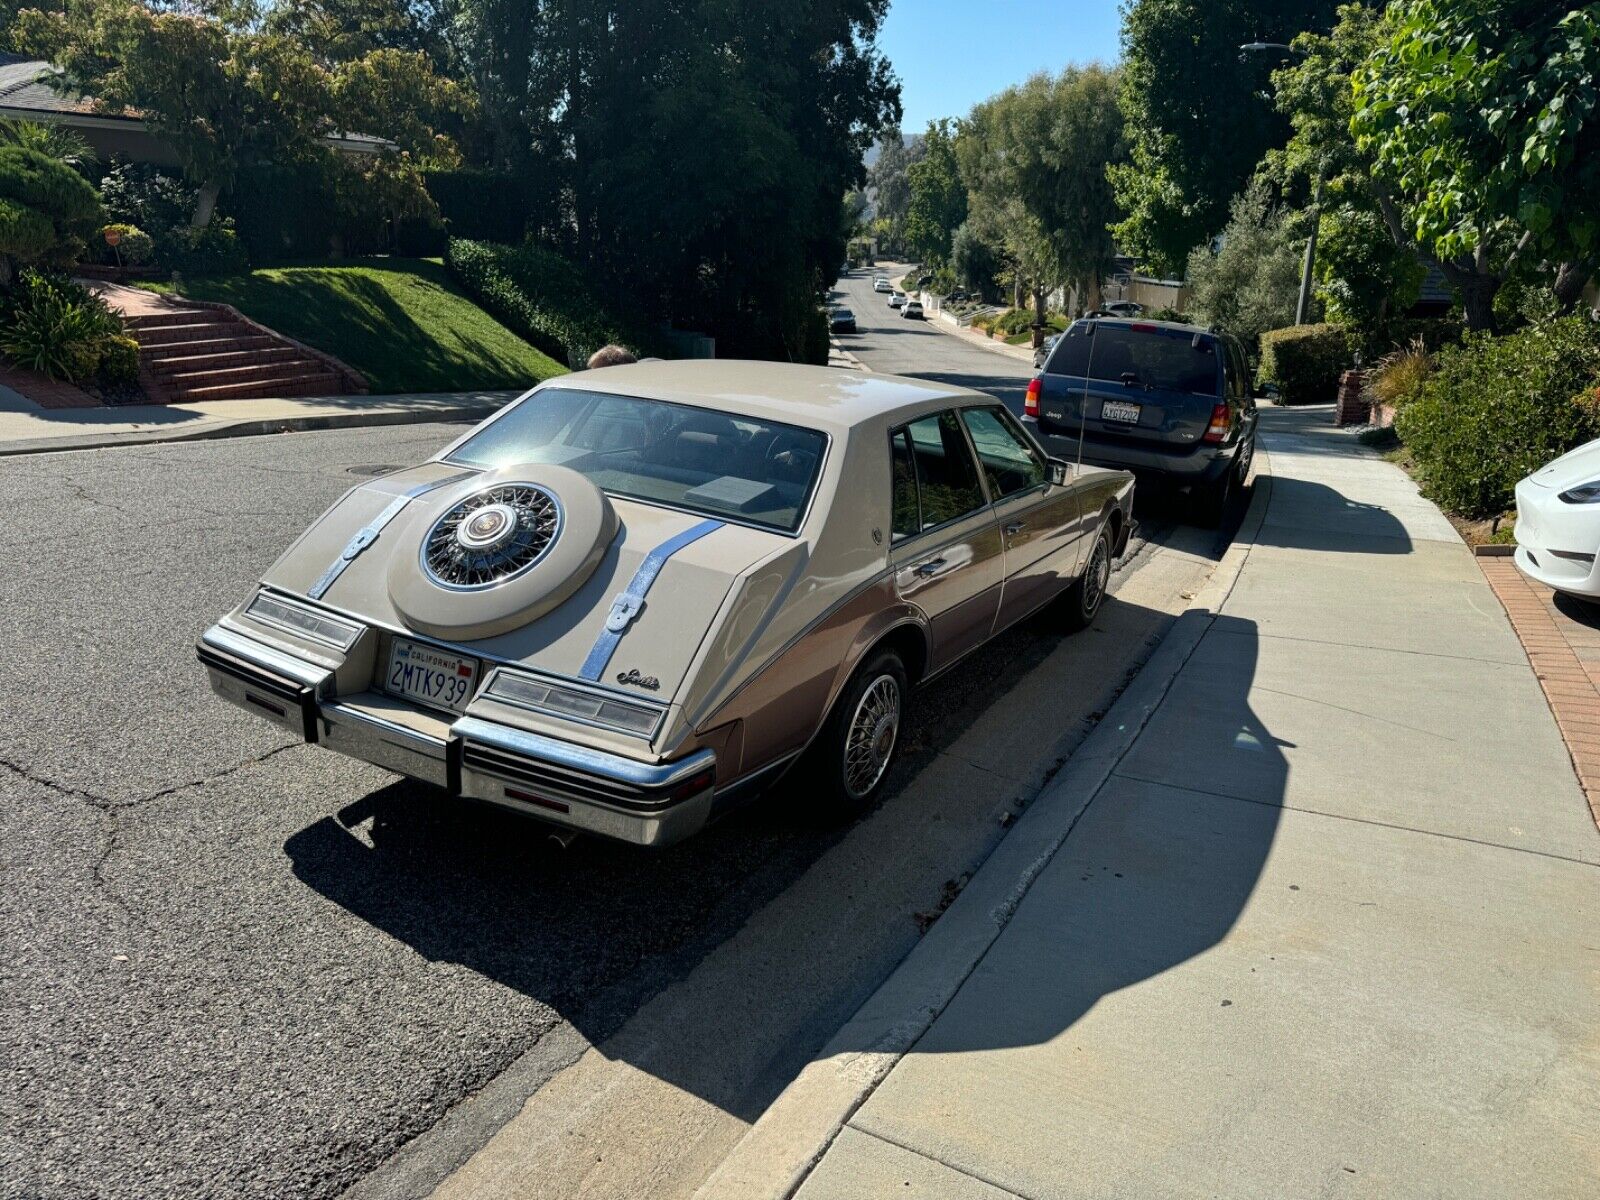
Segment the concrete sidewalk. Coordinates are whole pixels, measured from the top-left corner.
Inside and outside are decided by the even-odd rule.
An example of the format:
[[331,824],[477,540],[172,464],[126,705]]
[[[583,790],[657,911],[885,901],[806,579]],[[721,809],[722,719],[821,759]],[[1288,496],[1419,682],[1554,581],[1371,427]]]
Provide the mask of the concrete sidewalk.
[[1127,692],[905,962],[771,1107],[699,1194],[705,1198],[1114,1197],[1592,1197],[1600,1193],[1600,839],[1537,681],[1497,602],[1453,529],[1401,472],[1330,427],[1327,409],[1263,411],[1263,467],[1247,523],[1214,579]]
[[0,386],[0,456],[279,432],[459,420],[480,420],[519,395],[519,391],[481,391],[222,400],[162,405],[131,405],[85,408],[42,409],[8,387]]

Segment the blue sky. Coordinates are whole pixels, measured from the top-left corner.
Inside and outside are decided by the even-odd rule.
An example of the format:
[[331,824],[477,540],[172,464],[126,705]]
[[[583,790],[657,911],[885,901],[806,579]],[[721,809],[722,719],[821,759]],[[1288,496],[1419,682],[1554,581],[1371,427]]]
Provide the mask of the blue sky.
[[901,78],[905,131],[920,133],[933,118],[965,115],[974,104],[1042,69],[1056,71],[1069,64],[1097,61],[1112,62],[1118,57],[1120,17],[1116,0],[893,0],[878,42]]

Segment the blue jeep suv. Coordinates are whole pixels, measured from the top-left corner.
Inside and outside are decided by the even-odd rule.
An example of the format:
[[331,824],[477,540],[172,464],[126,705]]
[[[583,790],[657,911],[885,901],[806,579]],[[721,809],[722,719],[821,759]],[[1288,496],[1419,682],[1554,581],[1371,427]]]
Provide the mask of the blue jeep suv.
[[1056,341],[1040,373],[1028,386],[1024,418],[1052,454],[1073,461],[1159,474],[1189,491],[1204,521],[1219,522],[1234,489],[1245,482],[1254,448],[1257,418],[1245,354],[1238,340],[1229,334],[1191,325],[1135,319],[1095,318],[1076,320]]

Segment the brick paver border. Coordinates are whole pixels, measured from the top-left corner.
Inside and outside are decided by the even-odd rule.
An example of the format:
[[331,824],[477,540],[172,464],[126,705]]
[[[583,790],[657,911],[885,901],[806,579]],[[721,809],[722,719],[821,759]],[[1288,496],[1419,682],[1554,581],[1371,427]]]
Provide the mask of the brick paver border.
[[1508,616],[1526,652],[1558,724],[1596,824],[1600,827],[1600,630],[1571,619],[1556,607],[1554,591],[1526,579],[1508,557],[1481,557],[1476,560]]

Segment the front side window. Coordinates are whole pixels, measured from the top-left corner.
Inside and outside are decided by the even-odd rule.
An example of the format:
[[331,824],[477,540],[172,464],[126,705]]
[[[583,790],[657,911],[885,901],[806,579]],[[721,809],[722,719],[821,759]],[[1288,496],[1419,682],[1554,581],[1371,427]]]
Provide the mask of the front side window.
[[1043,485],[1048,479],[1047,464],[1036,448],[1020,433],[1014,430],[1003,410],[994,408],[965,409],[962,414],[975,447],[992,495],[997,499]]
[[466,441],[450,455],[450,461],[487,468],[526,463],[560,465],[578,471],[604,492],[792,532],[798,528],[819,475],[827,438],[819,431],[662,401],[556,387],[543,389]]
[[915,474],[919,504],[918,532],[948,523],[983,508],[987,503],[978,477],[977,468],[955,411],[947,411],[913,421],[895,434],[906,440]]

